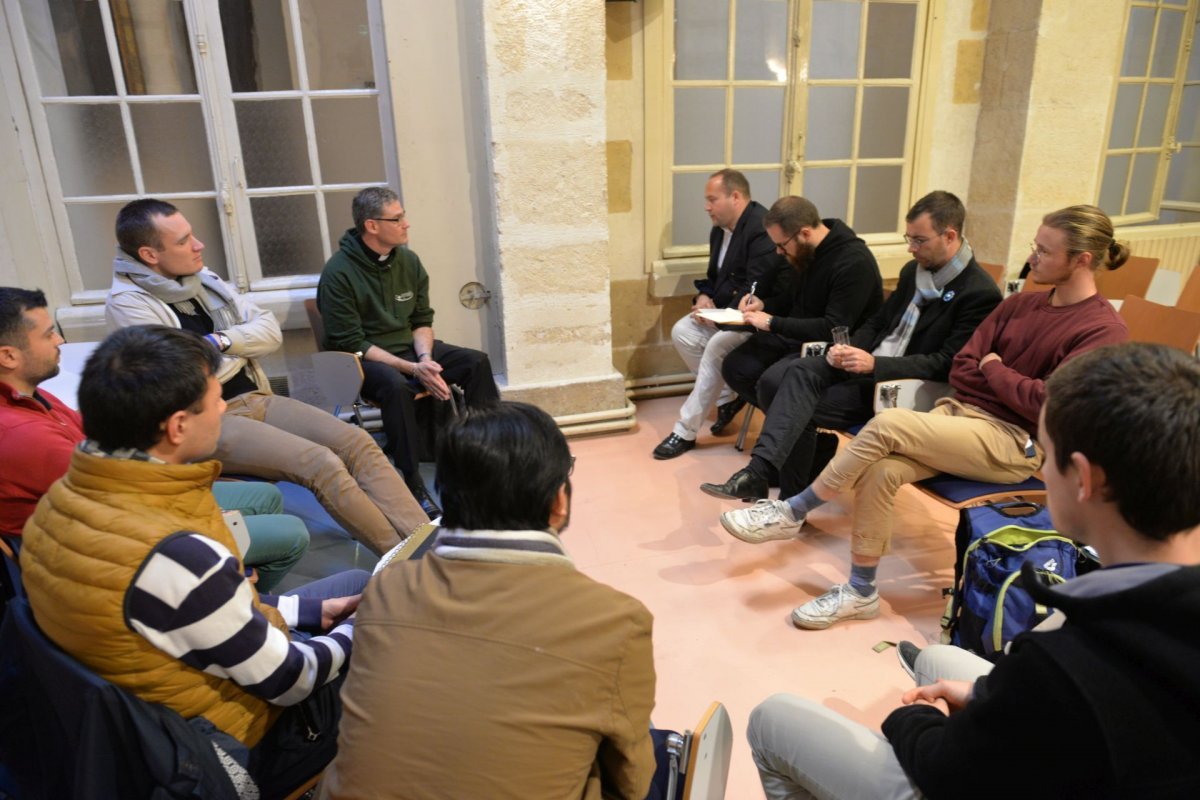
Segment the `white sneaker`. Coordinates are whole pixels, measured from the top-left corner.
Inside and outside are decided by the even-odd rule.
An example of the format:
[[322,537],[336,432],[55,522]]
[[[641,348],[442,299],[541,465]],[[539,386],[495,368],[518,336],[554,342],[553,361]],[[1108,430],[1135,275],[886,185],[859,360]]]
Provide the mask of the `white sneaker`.
[[752,507],[726,512],[721,515],[721,524],[733,536],[748,543],[756,544],[768,541],[800,538],[800,530],[804,523],[804,518],[795,519],[789,505],[783,501],[765,499],[757,501]]
[[862,597],[847,584],[835,585],[824,594],[794,609],[791,616],[793,623],[800,628],[812,630],[824,629],[841,620],[864,619],[875,618],[879,613],[879,596],[877,591],[869,597]]

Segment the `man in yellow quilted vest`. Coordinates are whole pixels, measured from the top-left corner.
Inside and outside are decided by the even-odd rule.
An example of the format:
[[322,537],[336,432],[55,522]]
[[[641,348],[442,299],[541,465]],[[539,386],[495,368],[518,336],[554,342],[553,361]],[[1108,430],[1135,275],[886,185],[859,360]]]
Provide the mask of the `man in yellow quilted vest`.
[[360,570],[331,576],[283,597],[260,596],[245,577],[236,546],[210,490],[221,464],[210,459],[220,434],[224,403],[216,373],[220,354],[193,333],[160,326],[136,326],[110,334],[86,363],[78,394],[86,440],[74,451],[67,475],[52,485],[25,526],[21,564],[30,604],[38,625],[55,643],[98,675],[147,701],[167,706],[206,731],[228,758],[221,759],[236,785],[257,784],[261,797],[283,796],[333,757],[341,708],[338,692],[351,650],[354,611],[368,575]]

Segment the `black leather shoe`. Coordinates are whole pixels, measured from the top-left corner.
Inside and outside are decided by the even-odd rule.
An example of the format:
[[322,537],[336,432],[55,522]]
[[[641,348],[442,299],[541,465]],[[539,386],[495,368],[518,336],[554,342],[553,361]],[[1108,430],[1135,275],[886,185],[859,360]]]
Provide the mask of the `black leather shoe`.
[[749,500],[767,499],[769,491],[768,481],[760,477],[746,467],[734,473],[724,484],[703,483],[700,487],[703,492],[713,496],[732,499]]
[[434,520],[442,515],[442,510],[437,504],[429,493],[423,481],[419,479],[408,482],[408,487],[411,493],[422,509],[426,513],[430,520]]
[[673,433],[667,437],[654,449],[653,454],[654,458],[660,460],[672,459],[679,456],[695,447],[695,441],[684,439]]
[[726,427],[731,423],[736,416],[746,406],[746,401],[740,397],[736,397],[735,399],[727,403],[717,406],[717,419],[710,428],[712,435],[721,435]]

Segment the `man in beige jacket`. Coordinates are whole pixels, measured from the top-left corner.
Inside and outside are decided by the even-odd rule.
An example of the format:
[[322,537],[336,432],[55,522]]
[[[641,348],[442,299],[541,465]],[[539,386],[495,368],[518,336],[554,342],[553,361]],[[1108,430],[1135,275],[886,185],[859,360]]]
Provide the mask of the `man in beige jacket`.
[[561,434],[547,413],[526,404],[505,403],[476,410],[444,432],[437,459],[437,480],[444,506],[443,526],[431,551],[422,560],[396,562],[382,570],[368,585],[356,617],[355,664],[342,691],[344,707],[336,760],[325,773],[323,793],[335,798],[517,798],[521,800],[607,797],[643,800],[656,768],[649,725],[655,690],[650,614],[640,602],[577,571],[557,538],[570,517],[572,457]]

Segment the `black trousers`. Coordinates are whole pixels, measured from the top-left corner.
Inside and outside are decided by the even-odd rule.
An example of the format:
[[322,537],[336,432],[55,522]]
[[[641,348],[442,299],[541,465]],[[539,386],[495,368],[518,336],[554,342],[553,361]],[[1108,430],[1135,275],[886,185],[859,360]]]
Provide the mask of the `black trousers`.
[[[363,361],[364,381],[362,393],[364,397],[379,406],[389,454],[407,480],[415,479],[420,459],[422,437],[414,397],[425,389],[419,382],[380,362]],[[488,355],[475,349],[456,347],[435,339],[431,357],[443,368],[441,375],[447,384],[458,384],[462,389],[468,407],[480,407],[497,403],[499,397]],[[416,361],[416,353],[410,349],[394,354],[407,360]]]

